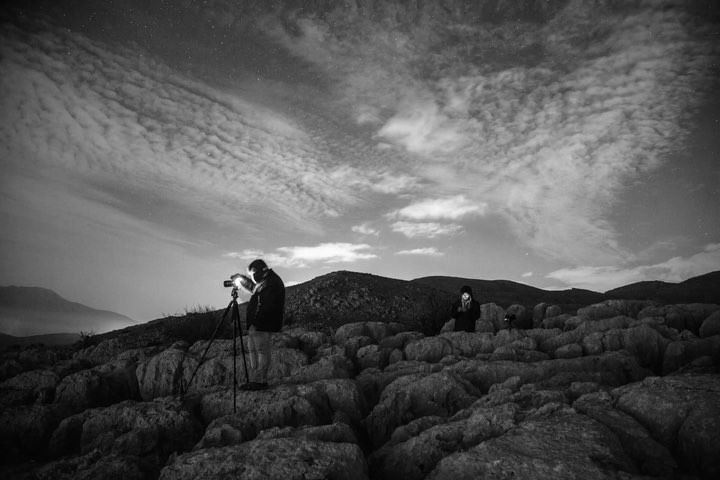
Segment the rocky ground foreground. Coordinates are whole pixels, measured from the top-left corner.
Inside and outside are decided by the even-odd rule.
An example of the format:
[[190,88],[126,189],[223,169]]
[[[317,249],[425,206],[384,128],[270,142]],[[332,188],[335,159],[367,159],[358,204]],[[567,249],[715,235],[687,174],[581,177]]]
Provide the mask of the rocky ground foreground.
[[[0,449],[2,478],[63,479],[216,479],[224,478],[341,479],[543,479],[720,478],[720,306],[701,304],[658,306],[647,302],[607,301],[567,315],[541,304],[532,313],[532,329],[508,329],[502,320],[505,310],[493,304],[483,305],[477,333],[446,332],[430,337],[399,324],[375,322],[350,323],[331,333],[294,328],[275,335],[270,389],[256,392],[238,391],[233,401],[232,340],[215,340],[191,385],[188,378],[199,363],[208,341],[129,347],[118,337],[62,358],[52,350],[36,348],[5,353],[0,368]],[[241,357],[237,357],[240,381],[244,381]]]

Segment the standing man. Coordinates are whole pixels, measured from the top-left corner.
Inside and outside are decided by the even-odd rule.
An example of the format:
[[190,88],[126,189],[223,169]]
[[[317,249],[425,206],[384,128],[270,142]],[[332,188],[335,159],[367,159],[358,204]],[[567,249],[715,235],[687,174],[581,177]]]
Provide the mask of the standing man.
[[481,316],[481,311],[479,303],[474,299],[471,287],[466,285],[461,288],[460,293],[460,297],[453,305],[451,315],[455,322],[455,331],[459,331],[474,332],[476,320]]
[[281,278],[260,258],[250,263],[247,269],[247,274],[252,283],[247,282],[248,287],[244,287],[252,294],[247,306],[246,320],[248,328],[250,364],[252,369],[255,373],[256,381],[250,382],[242,388],[250,390],[258,390],[268,388],[267,377],[271,359],[271,332],[280,332],[283,322],[285,299],[285,287]]

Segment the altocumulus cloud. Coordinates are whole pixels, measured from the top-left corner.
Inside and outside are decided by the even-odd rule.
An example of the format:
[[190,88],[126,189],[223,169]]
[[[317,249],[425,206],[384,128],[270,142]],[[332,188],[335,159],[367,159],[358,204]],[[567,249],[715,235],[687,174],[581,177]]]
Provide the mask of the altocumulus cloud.
[[[626,262],[632,257],[621,244],[610,215],[626,185],[658,166],[687,136],[686,121],[709,91],[713,74],[710,66],[720,58],[720,46],[711,29],[676,1],[662,0],[625,7],[597,2],[549,2],[543,22],[502,21],[502,15],[483,21],[488,13],[479,6],[444,10],[432,2],[422,6],[385,2],[362,6],[342,4],[318,16],[311,9],[287,14],[282,21],[293,26],[290,34],[280,21],[268,20],[267,29],[291,51],[337,78],[339,102],[350,105],[362,125],[373,125],[377,139],[403,148],[416,159],[410,173],[429,183],[426,191],[461,194],[466,192],[468,200],[487,204],[490,211],[503,217],[516,236],[542,255],[580,264]],[[513,11],[516,2],[507,2],[508,11]]]
[[[266,225],[269,219],[281,227],[319,233],[321,218],[336,217],[343,208],[359,201],[334,172],[328,153],[298,124],[286,116],[179,74],[158,60],[132,50],[108,46],[43,21],[25,30],[6,23],[0,30],[1,112],[0,142],[8,150],[2,162],[10,162],[16,167],[53,167],[61,170],[86,185],[102,185],[105,192],[123,191],[130,187],[142,197],[160,197],[186,211],[220,222],[237,221],[239,208],[248,224]],[[133,213],[126,200],[104,199],[108,203]],[[356,173],[355,181],[362,181],[362,172]],[[375,178],[384,176],[365,170]]]

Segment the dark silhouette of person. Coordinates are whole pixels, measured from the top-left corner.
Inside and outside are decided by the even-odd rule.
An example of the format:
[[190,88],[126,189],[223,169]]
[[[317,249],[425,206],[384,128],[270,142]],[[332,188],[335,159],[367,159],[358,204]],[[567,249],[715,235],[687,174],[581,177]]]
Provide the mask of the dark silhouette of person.
[[285,301],[285,287],[281,278],[260,258],[250,263],[247,269],[247,276],[237,274],[241,279],[242,286],[252,294],[247,306],[246,321],[247,319],[250,364],[256,376],[256,380],[240,388],[256,390],[268,388],[267,378],[271,360],[271,334],[282,330]]
[[455,321],[454,331],[459,331],[474,332],[476,320],[481,316],[480,304],[473,297],[473,293],[471,287],[466,285],[460,289],[460,297],[457,301],[453,303],[451,316]]

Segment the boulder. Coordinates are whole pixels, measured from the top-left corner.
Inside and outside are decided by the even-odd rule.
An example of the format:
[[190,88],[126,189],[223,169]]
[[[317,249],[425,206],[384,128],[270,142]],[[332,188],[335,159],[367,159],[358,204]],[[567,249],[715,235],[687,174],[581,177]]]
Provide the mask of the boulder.
[[667,374],[673,372],[701,357],[708,357],[717,358],[720,354],[720,335],[701,339],[685,340],[681,340],[669,343],[664,353],[662,368],[662,373]]
[[557,329],[564,330],[567,321],[573,317],[568,314],[556,314],[558,315],[549,316],[541,322],[541,328],[548,329]]
[[481,353],[491,353],[494,349],[494,335],[487,333],[451,332],[442,334],[437,338],[442,338],[449,341],[452,349],[452,353],[467,357],[473,357]]
[[653,301],[631,300],[608,300],[578,309],[577,316],[587,317],[591,320],[597,320],[621,316],[636,318],[638,314],[648,307],[655,305]]
[[296,438],[326,442],[341,443],[350,443],[357,444],[358,440],[356,434],[347,423],[336,422],[331,424],[314,426],[290,427],[275,427],[261,431],[256,438],[257,440],[279,438]]
[[99,479],[122,480],[144,480],[149,476],[143,471],[138,457],[104,453],[99,450],[95,450],[85,455],[64,458],[42,466],[33,471],[31,478],[39,480],[81,480]]
[[388,360],[391,350],[379,348],[375,343],[358,349],[356,356],[356,361],[359,368],[361,370],[368,368],[374,368],[383,369],[388,364]]
[[446,479],[507,478],[548,479],[620,479],[620,473],[635,474],[636,470],[632,461],[624,452],[618,439],[608,428],[596,421],[568,410],[561,410],[524,421],[515,428],[461,452],[454,453],[443,458],[425,479],[432,480]]
[[51,403],[54,397],[56,386],[60,380],[58,376],[50,370],[41,369],[28,371],[15,376],[0,383],[0,405],[4,408],[35,403]]
[[556,378],[556,384],[569,386],[574,381],[591,381],[610,386],[618,386],[643,379],[653,373],[639,366],[636,358],[624,352],[608,352],[598,356],[547,360],[530,363],[501,361],[495,362],[488,362],[475,359],[464,360],[444,369],[453,372],[471,383],[482,392],[487,392],[493,384],[500,383],[515,375],[521,378],[521,383],[541,383]]
[[542,323],[545,317],[545,313],[548,307],[548,304],[543,302],[538,304],[533,308],[532,323],[532,328],[540,328]]
[[701,338],[705,338],[717,335],[720,335],[720,310],[713,313],[706,318],[702,323],[699,330],[699,335]]
[[328,356],[324,356],[318,359],[314,362],[303,366],[292,372],[291,376],[277,379],[277,383],[310,383],[318,380],[338,378],[350,378],[354,376],[356,369],[352,362],[343,355],[337,354],[333,354]]
[[28,457],[43,457],[46,453],[48,442],[53,432],[63,419],[74,413],[67,405],[50,404],[46,405],[34,405],[5,408],[0,412],[0,456],[4,463],[14,463]]
[[136,374],[136,362],[127,360],[119,360],[67,376],[58,385],[56,393],[56,402],[68,404],[78,411],[94,407],[106,406],[124,400],[139,399],[139,392]]
[[571,343],[560,347],[556,350],[554,354],[555,358],[562,359],[568,359],[580,357],[583,355],[583,347],[576,343]]
[[716,375],[676,375],[663,377],[649,377],[642,381],[621,387],[611,391],[618,409],[633,417],[647,429],[653,437],[668,449],[677,453],[679,462],[689,471],[708,479],[720,477],[720,378]]
[[330,479],[367,480],[367,465],[362,451],[356,444],[327,442],[297,438],[277,438],[275,439],[256,440],[232,446],[199,450],[179,455],[162,470],[159,480],[193,480],[201,478],[206,480],[236,478],[241,478],[251,480],[272,479],[298,480],[311,478],[320,479]]
[[505,310],[501,307],[494,303],[480,304],[481,315],[480,320],[491,323],[495,332],[507,327],[504,321],[505,314]]
[[103,340],[99,344],[81,350],[74,354],[73,358],[85,360],[94,365],[101,365],[112,361],[121,353],[129,349],[119,336],[111,339]]
[[517,304],[511,304],[506,311],[506,316],[510,315],[514,317],[514,321],[510,322],[509,327],[514,328],[524,329],[528,329],[533,328],[533,323],[532,312],[528,310],[525,306]]
[[[184,379],[184,365],[187,355],[186,349],[188,345],[176,344],[137,366],[136,373],[140,395],[142,399],[148,401],[158,397],[176,394],[180,392],[184,381],[189,381],[190,374]],[[196,361],[193,366],[197,365]]]
[[624,449],[635,461],[642,473],[664,478],[673,478],[678,466],[669,450],[652,438],[647,429],[631,416],[619,410],[613,408],[611,396],[606,392],[587,392],[576,400],[572,405],[575,410],[588,416],[608,427],[619,439]]
[[449,372],[440,372],[427,375],[419,374],[402,376],[391,383],[382,391],[379,401],[365,421],[373,445],[377,447],[385,443],[396,428],[416,418],[424,416],[433,415],[446,417],[471,404],[476,398],[480,396],[480,392],[460,377]]
[[87,410],[64,420],[53,434],[50,443],[50,450],[54,456],[73,454],[87,454],[98,449],[101,453],[138,457],[146,475],[156,475],[171,453],[190,449],[200,436],[202,428],[197,420],[175,400],[144,402],[125,401],[108,407]]
[[421,480],[434,469],[438,461],[451,453],[469,448],[489,439],[502,435],[515,425],[515,417],[517,410],[517,405],[509,403],[501,406],[474,409],[471,413],[458,420],[435,423],[440,417],[428,417],[433,419],[428,426],[403,441],[397,441],[401,436],[392,435],[396,442],[390,442],[371,456],[370,463],[371,478],[384,479],[396,479]]
[[372,339],[373,343],[378,343],[385,338],[399,333],[398,324],[390,324],[383,322],[358,322],[354,323],[350,323],[340,326],[335,332],[334,339],[336,344],[343,345],[350,338],[360,336],[366,336]]
[[276,427],[329,424],[339,415],[351,424],[358,424],[367,411],[364,400],[356,383],[347,379],[331,379],[318,381],[303,385],[284,384],[260,391],[237,391],[235,401],[237,411],[233,413],[232,389],[226,389],[203,395],[200,401],[199,410],[203,421],[210,424],[199,446],[203,448],[226,445],[228,441],[234,443],[254,438],[261,430]]
[[558,305],[551,305],[549,306],[548,306],[545,312],[545,320],[555,317],[556,317],[562,314],[562,308]]
[[439,362],[445,356],[453,354],[453,345],[448,339],[442,336],[435,337],[427,337],[416,340],[409,343],[405,346],[404,355],[406,359],[420,361],[435,363]]
[[378,344],[380,348],[395,349],[403,350],[408,343],[425,337],[424,333],[413,331],[404,331],[392,336],[383,338]]

